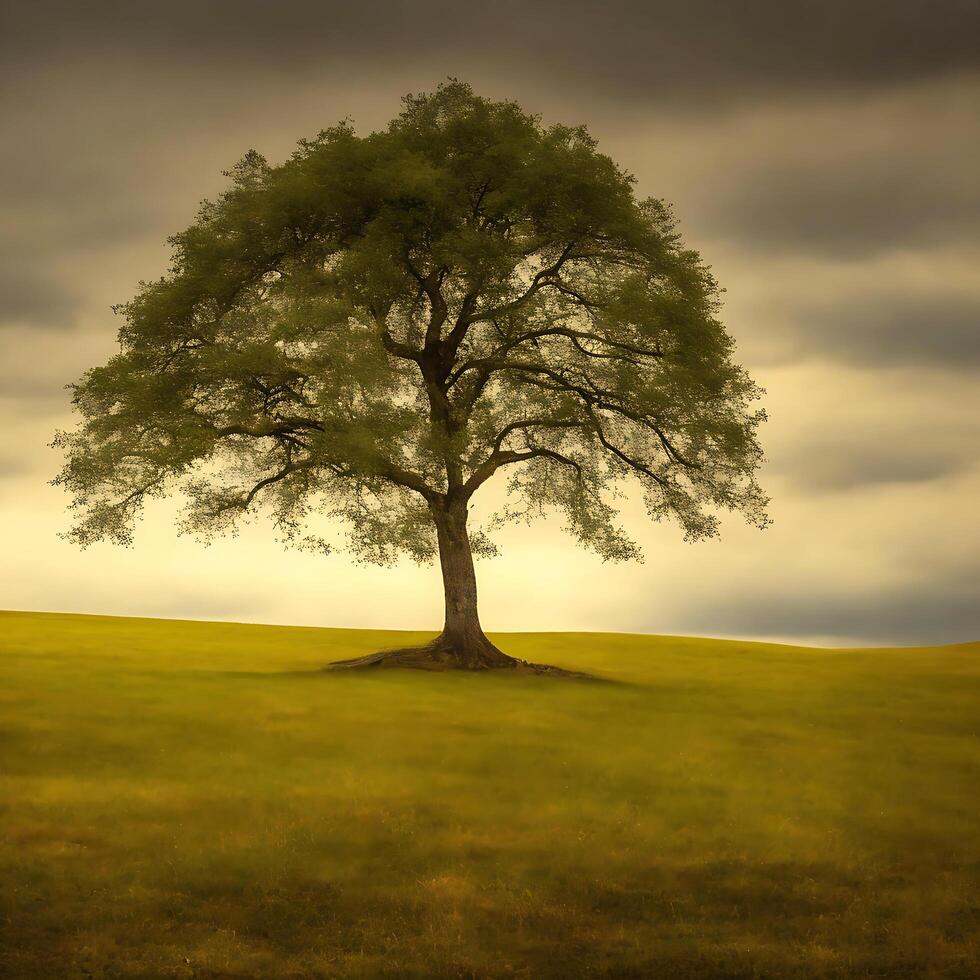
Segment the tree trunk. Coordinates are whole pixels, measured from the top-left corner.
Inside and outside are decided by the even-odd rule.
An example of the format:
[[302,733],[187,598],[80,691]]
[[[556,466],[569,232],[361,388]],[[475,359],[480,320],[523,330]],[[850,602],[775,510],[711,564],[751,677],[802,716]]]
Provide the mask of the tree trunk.
[[506,667],[517,672],[590,679],[589,675],[556,667],[528,662],[508,656],[493,645],[483,632],[478,618],[476,577],[466,524],[467,512],[465,503],[441,506],[433,505],[432,513],[437,532],[445,595],[445,625],[439,636],[425,646],[384,651],[353,659],[330,664],[327,669],[394,667],[411,667],[429,670],[486,670]]
[[467,670],[484,670],[496,668],[542,669],[506,655],[491,643],[482,630],[478,617],[476,576],[466,524],[467,510],[465,502],[433,506],[432,511],[437,533],[445,596],[445,621],[443,631],[433,641],[422,647],[384,651],[355,659],[331,664],[331,668],[354,667],[413,667],[432,670],[462,669]]
[[445,595],[445,621],[443,631],[430,646],[449,665],[464,669],[484,669],[515,666],[517,662],[494,646],[484,634],[478,616],[476,576],[466,523],[467,513],[466,503],[449,505],[444,509],[434,510]]

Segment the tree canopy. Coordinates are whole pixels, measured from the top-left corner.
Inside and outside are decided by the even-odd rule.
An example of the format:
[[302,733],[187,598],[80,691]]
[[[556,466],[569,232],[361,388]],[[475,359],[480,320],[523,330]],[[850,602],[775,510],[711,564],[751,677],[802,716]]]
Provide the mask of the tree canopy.
[[[102,538],[128,544],[145,499],[182,489],[188,502],[183,526],[206,536],[226,531],[246,512],[263,505],[288,541],[326,547],[307,522],[313,514],[345,520],[352,550],[369,561],[390,562],[401,552],[425,561],[440,552],[439,514],[465,515],[469,498],[499,470],[509,475],[508,519],[555,507],[579,541],[612,560],[635,557],[638,549],[618,525],[614,496],[630,484],[641,489],[651,518],[675,518],[691,540],[716,534],[719,510],[740,511],[751,524],[766,525],[765,498],[754,477],[762,455],[755,433],[765,414],[754,405],[761,392],[733,359],[733,343],[719,320],[719,287],[696,251],[684,247],[669,208],[658,199],[637,200],[634,179],[600,151],[585,127],[547,126],[512,102],[492,102],[453,80],[430,94],[405,97],[402,113],[385,129],[360,138],[347,121],[300,142],[290,159],[276,167],[252,150],[229,172],[230,186],[217,200],[203,204],[193,226],[174,237],[171,271],[121,306],[120,352],[74,385],[73,399],[84,420],[77,430],[56,437],[68,459],[57,481],[72,492],[77,519],[69,536],[83,545]],[[493,547],[482,533],[472,541],[478,551]]]

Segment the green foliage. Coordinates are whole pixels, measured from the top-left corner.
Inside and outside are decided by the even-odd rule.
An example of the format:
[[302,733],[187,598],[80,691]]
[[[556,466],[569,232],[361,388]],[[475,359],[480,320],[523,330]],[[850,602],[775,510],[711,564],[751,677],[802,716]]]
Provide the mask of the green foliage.
[[321,546],[305,529],[308,514],[324,512],[348,521],[353,550],[370,560],[388,562],[401,550],[423,561],[435,552],[432,508],[464,502],[499,469],[511,473],[512,514],[559,508],[576,538],[612,559],[637,553],[618,527],[612,500],[625,479],[640,482],[653,518],[674,517],[692,539],[716,533],[718,509],[742,511],[750,522],[765,526],[764,497],[753,477],[762,455],[754,434],[764,415],[751,407],[761,392],[731,359],[732,343],[717,317],[717,285],[697,254],[682,246],[669,210],[659,201],[636,201],[631,178],[600,152],[584,127],[545,126],[511,102],[489,102],[454,80],[428,95],[406,97],[403,112],[385,130],[360,139],[346,122],[301,142],[289,161],[274,168],[253,150],[228,174],[232,186],[216,201],[203,204],[195,224],[175,238],[172,270],[121,307],[120,352],[73,388],[83,426],[56,439],[68,456],[58,482],[72,492],[79,518],[70,536],[83,545],[102,537],[127,544],[144,499],[181,487],[189,498],[185,527],[206,536],[229,530],[246,510],[264,503],[287,540]]

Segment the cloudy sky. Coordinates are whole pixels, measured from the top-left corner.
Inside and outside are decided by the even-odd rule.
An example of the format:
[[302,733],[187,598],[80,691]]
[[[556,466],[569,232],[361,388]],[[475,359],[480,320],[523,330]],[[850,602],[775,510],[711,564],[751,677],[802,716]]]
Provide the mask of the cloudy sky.
[[514,98],[549,122],[587,123],[605,151],[636,175],[640,192],[673,202],[687,242],[701,251],[726,289],[725,318],[745,365],[767,390],[764,484],[772,497],[773,528],[758,533],[729,518],[720,539],[690,546],[672,526],[646,524],[640,504],[627,506],[626,523],[646,549],[644,564],[610,566],[577,548],[555,520],[502,535],[502,557],[479,563],[482,617],[488,629],[587,629],[768,638],[835,645],[916,644],[980,639],[980,5],[973,0],[798,0],[486,3],[278,0],[54,3],[0,0],[0,419],[0,518],[4,531],[0,607],[343,626],[437,628],[442,592],[435,568],[364,568],[344,557],[284,552],[260,522],[209,548],[173,534],[174,507],[164,502],[150,508],[131,550],[101,545],[82,553],[56,536],[67,527],[64,494],[46,484],[60,465],[48,443],[57,428],[72,424],[65,385],[111,353],[118,324],[108,308],[167,268],[166,237],[190,223],[200,200],[221,191],[224,171],[252,146],[276,162],[297,140],[350,115],[365,134],[398,113],[400,97],[457,75],[491,98]]

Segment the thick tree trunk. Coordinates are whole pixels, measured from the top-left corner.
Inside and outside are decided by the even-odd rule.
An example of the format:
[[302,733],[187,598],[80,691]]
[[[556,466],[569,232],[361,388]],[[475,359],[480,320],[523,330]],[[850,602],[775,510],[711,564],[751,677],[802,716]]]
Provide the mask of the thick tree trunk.
[[355,659],[333,663],[327,669],[394,667],[411,667],[429,670],[485,670],[504,668],[519,672],[591,679],[588,675],[551,666],[532,663],[509,656],[493,645],[483,632],[478,616],[476,576],[466,524],[466,503],[451,505],[433,507],[433,518],[436,524],[445,594],[445,622],[443,630],[432,642],[421,647],[383,651]]
[[484,669],[515,666],[517,661],[503,653],[491,643],[482,630],[478,614],[476,575],[466,523],[467,517],[466,503],[447,506],[434,512],[439,548],[445,595],[445,621],[443,631],[430,647],[453,666],[464,669]]
[[385,651],[348,661],[338,662],[331,667],[369,667],[398,666],[437,670],[455,669],[482,670],[497,668],[535,667],[502,653],[484,634],[478,617],[476,576],[466,523],[467,511],[465,501],[433,507],[433,518],[436,525],[445,595],[445,621],[443,631],[433,641],[422,647]]

